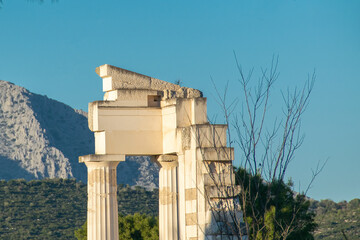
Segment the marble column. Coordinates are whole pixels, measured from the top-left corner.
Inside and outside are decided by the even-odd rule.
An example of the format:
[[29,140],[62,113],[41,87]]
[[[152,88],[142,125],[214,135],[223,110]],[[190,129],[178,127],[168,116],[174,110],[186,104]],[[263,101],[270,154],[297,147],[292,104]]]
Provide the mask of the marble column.
[[88,201],[87,224],[87,240],[118,240],[119,233],[118,232],[118,212],[117,193],[116,170],[119,161],[105,161],[101,162],[91,161],[85,162],[88,169]]
[[178,164],[176,155],[162,155],[158,158],[158,162],[161,167],[159,174],[159,240],[179,240],[178,217],[178,188],[177,184]]

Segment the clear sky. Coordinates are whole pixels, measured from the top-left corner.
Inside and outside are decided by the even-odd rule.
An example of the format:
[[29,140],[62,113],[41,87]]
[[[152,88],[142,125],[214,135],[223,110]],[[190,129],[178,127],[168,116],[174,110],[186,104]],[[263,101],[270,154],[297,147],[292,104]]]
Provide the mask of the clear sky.
[[235,65],[233,50],[245,69],[269,66],[273,55],[279,55],[279,69],[280,75],[272,94],[274,101],[271,109],[281,109],[280,90],[301,86],[311,72],[316,69],[317,78],[309,107],[304,115],[302,127],[305,134],[305,140],[288,172],[295,182],[305,186],[310,179],[311,169],[316,167],[317,162],[329,159],[325,168],[315,181],[308,195],[318,200],[328,198],[338,201],[360,198],[360,158],[359,154],[360,116],[360,0],[276,0],[178,1],[71,0],[46,1],[42,4],[24,0],[3,0],[0,16],[0,79],[9,81],[35,92],[63,102],[75,108],[87,110],[87,102],[102,99],[101,80],[94,72],[95,67],[107,63],[171,82],[181,79],[183,85],[202,90],[208,99],[209,114],[214,115],[218,111],[210,78],[212,77],[220,89],[229,80],[231,88],[228,96],[234,99],[239,92],[238,77]]

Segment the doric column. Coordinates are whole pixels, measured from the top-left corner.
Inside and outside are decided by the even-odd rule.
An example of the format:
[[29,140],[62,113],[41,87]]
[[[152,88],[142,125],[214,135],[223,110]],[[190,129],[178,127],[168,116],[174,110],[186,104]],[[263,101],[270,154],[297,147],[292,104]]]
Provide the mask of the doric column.
[[177,178],[178,170],[178,163],[176,155],[162,155],[157,159],[161,167],[159,174],[159,240],[179,240],[178,217],[178,176]]
[[118,213],[117,192],[116,169],[119,162],[125,160],[125,156],[121,155],[89,155],[80,157],[80,161],[86,164],[88,171],[88,200],[87,223],[87,240],[118,240],[119,233],[118,232]]

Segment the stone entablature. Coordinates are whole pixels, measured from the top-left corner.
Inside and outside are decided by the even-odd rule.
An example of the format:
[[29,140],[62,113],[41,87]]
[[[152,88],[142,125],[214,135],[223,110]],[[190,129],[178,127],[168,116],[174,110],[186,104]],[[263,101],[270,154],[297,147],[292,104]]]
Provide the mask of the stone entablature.
[[[88,167],[88,239],[117,239],[115,232],[117,228],[117,206],[112,194],[116,188],[116,178],[111,174],[119,161],[124,161],[126,155],[144,155],[151,156],[160,165],[159,182],[159,217],[160,239],[216,239],[225,234],[219,226],[228,225],[233,219],[225,219],[219,211],[240,214],[233,203],[233,196],[239,192],[234,187],[234,179],[232,164],[234,153],[232,148],[228,148],[226,144],[227,125],[211,125],[207,119],[206,99],[199,90],[187,88],[109,65],[104,65],[95,69],[99,76],[103,78],[104,101],[97,101],[89,104],[89,128],[95,133],[95,154],[80,157],[80,161],[85,163]],[[227,230],[226,236],[232,239],[237,237]]]
[[[103,80],[103,91],[107,93],[107,95],[112,95],[112,91],[123,89],[132,90],[136,89],[141,90],[153,90],[163,92],[162,97],[166,99],[173,98],[193,98],[202,97],[202,92],[196,89],[188,88],[154,78],[144,75],[120,68],[106,64],[96,68],[96,72]],[[106,99],[111,100],[106,97]]]

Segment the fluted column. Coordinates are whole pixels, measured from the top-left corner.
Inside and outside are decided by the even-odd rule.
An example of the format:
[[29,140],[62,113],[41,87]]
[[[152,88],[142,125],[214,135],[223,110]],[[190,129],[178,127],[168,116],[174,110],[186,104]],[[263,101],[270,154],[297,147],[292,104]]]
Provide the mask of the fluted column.
[[159,240],[178,240],[179,233],[178,224],[178,179],[177,175],[178,171],[178,167],[177,156],[171,155],[162,155],[157,159],[161,167],[159,174]]
[[116,168],[119,162],[115,161],[93,162],[90,161],[85,163],[88,169],[88,201],[87,224],[87,240],[118,240],[118,214],[117,191],[116,172]]

